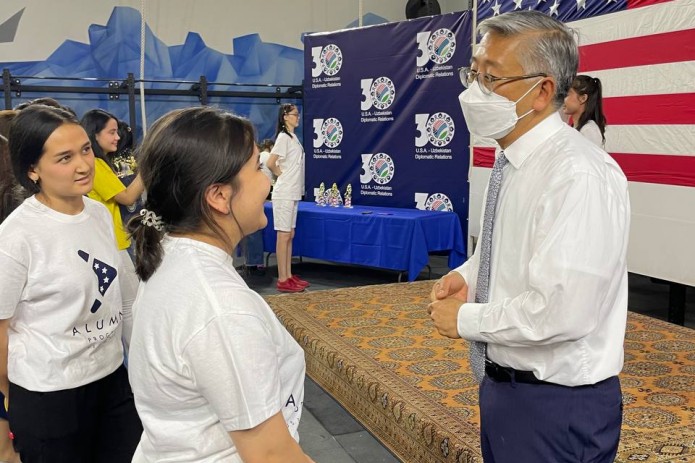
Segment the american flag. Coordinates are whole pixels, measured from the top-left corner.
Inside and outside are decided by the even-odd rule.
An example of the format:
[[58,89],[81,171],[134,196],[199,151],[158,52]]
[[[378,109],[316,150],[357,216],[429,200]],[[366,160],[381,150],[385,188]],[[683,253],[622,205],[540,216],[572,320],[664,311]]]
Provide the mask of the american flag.
[[[629,263],[632,271],[695,286],[695,246],[691,243],[695,232],[695,0],[478,0],[477,23],[490,16],[523,9],[537,10],[563,21],[579,33],[580,59],[579,73],[598,77],[603,85],[603,100],[607,123],[605,149],[616,159],[629,180],[633,214]],[[472,137],[473,153],[473,168],[471,174],[471,201],[480,200],[480,187],[473,184],[483,179],[483,189],[494,158],[493,142]],[[472,205],[470,226],[477,228],[475,217],[479,214]]]

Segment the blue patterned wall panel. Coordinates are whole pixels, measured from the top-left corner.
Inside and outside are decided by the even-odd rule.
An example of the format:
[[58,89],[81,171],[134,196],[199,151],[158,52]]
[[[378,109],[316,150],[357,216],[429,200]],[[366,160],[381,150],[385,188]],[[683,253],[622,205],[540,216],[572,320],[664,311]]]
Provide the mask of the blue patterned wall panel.
[[[207,46],[198,33],[189,32],[183,44],[169,46],[153,34],[148,26],[146,30],[145,79],[197,81],[202,74],[210,81],[229,83],[301,85],[303,77],[303,50],[272,43],[264,43],[257,33],[233,38],[234,54],[224,54]],[[45,61],[0,63],[0,68],[9,68],[13,75],[52,77],[91,77],[124,80],[129,72],[139,77],[140,39],[140,12],[130,7],[115,7],[106,25],[91,24],[88,29],[89,43],[85,44],[70,40],[63,42]],[[213,98],[209,101],[248,117],[256,125],[259,138],[271,138],[274,134],[277,104],[275,99],[229,99]],[[80,114],[99,106],[113,113],[118,117],[128,121],[127,99],[109,100],[108,95],[52,94]],[[197,98],[147,96],[147,124],[171,109],[199,104]],[[22,83],[28,85],[77,85],[74,81],[48,81],[23,78]],[[159,84],[147,83],[146,88],[170,88],[189,89],[191,84]],[[244,87],[212,86],[212,90],[260,90],[268,87]],[[368,13],[364,18],[365,25],[384,23],[386,19]],[[25,92],[20,98],[13,98],[13,105],[42,95]],[[80,86],[106,86],[98,82],[82,82]],[[138,104],[138,125],[141,124]]]

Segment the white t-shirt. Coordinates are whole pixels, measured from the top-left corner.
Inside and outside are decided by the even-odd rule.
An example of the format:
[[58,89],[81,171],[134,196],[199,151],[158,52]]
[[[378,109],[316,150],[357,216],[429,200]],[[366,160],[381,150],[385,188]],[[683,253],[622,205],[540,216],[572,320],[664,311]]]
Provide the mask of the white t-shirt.
[[305,176],[305,156],[303,148],[296,135],[292,134],[291,136],[283,132],[279,132],[271,153],[278,155],[278,165],[282,173],[278,176],[273,189],[272,198],[286,200],[300,200],[305,190],[304,182]]
[[305,371],[304,353],[262,298],[249,288],[234,268],[231,257],[219,248],[190,239],[166,237],[163,243],[165,254],[161,264],[149,280],[141,284],[134,306],[136,315],[130,349],[129,374],[137,409],[145,430],[132,462],[242,462],[228,432],[253,428],[281,411],[292,436],[298,441],[297,429],[302,411]]
[[590,120],[581,128],[580,133],[583,135],[599,147],[603,148],[604,144],[602,135],[598,126],[594,120]]
[[267,166],[267,162],[270,156],[270,151],[262,151],[259,155],[259,159],[261,166],[261,171],[268,177],[271,182],[274,182],[274,176],[271,170]]
[[120,289],[117,279],[119,258],[110,214],[102,204],[85,197],[83,211],[76,215],[66,215],[49,208],[32,196],[24,201],[0,226],[0,319],[11,319],[9,330],[8,374],[10,381],[32,391],[47,392],[73,388],[94,382],[115,371],[124,362],[121,338],[123,320],[126,315],[122,306]]

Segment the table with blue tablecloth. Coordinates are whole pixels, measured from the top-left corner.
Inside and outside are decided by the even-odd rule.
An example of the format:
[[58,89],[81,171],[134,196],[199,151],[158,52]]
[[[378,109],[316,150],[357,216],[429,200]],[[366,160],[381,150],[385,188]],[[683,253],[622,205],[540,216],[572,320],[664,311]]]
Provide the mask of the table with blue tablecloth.
[[[463,264],[466,255],[461,225],[458,216],[452,212],[429,211],[412,209],[364,206],[356,206],[352,208],[320,206],[310,202],[299,202],[296,231],[293,243],[293,255],[343,263],[353,264],[407,272],[409,281],[413,281],[428,264],[430,253],[449,252],[448,264],[451,269]],[[272,203],[267,202],[264,209],[269,222],[263,232],[264,250],[273,254],[276,250],[276,233],[273,227]]]

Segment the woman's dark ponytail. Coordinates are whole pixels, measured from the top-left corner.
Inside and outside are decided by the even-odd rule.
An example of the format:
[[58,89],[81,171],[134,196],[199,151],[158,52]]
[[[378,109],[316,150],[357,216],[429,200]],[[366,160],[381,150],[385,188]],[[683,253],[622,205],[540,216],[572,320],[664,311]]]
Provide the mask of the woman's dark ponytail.
[[601,82],[598,78],[594,78],[595,92],[595,102],[593,110],[593,116],[592,118],[598,126],[600,130],[602,136],[602,140],[605,145],[605,134],[606,120],[605,116],[603,112],[602,103],[602,86]]
[[142,215],[136,215],[130,219],[127,225],[128,232],[135,243],[135,266],[136,272],[142,281],[147,281],[158,267],[161,263],[163,256],[163,249],[161,243],[163,237],[164,231],[157,230],[153,225],[145,224]]
[[584,110],[577,122],[576,129],[581,130],[584,125],[591,120],[596,123],[600,131],[604,144],[605,142],[605,128],[607,123],[602,106],[602,85],[600,79],[584,75],[577,75],[572,83],[572,87],[579,96],[585,95],[587,97]]

